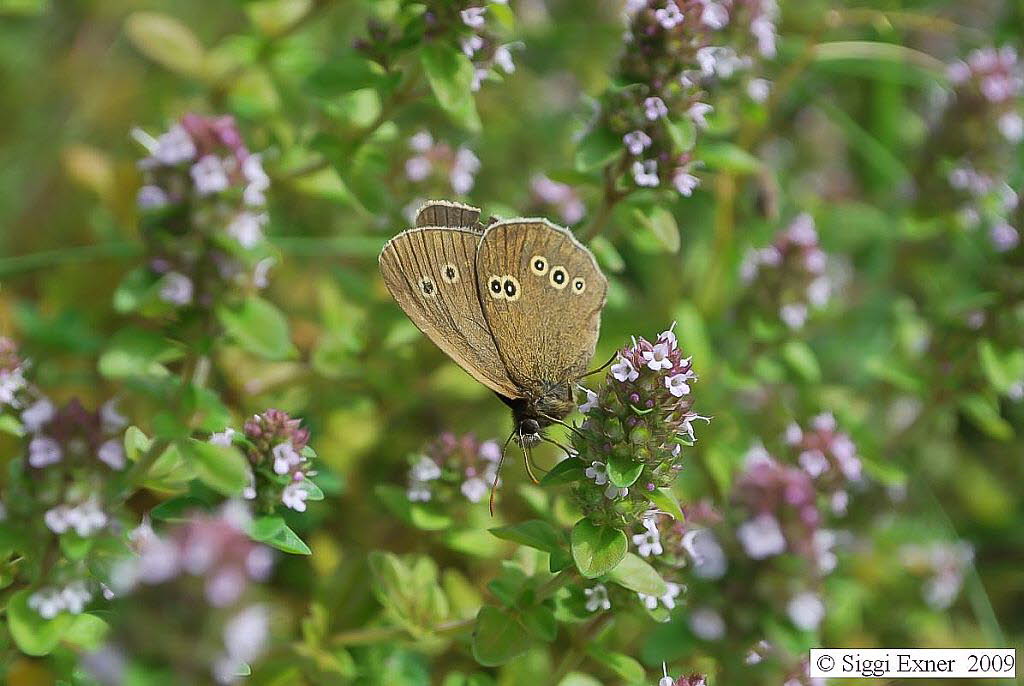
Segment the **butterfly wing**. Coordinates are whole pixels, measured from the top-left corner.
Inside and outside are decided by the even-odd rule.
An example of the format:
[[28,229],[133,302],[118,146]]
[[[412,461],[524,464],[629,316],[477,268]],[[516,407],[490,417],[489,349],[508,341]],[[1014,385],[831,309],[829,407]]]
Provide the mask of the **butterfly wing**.
[[460,227],[472,229],[479,231],[481,227],[479,223],[480,209],[467,205],[455,202],[442,200],[431,200],[422,205],[417,211],[415,221],[416,227]]
[[384,246],[379,258],[380,269],[388,290],[417,327],[445,353],[482,384],[509,398],[521,397],[521,393],[508,377],[482,312],[476,285],[474,261],[480,234],[467,228],[420,227],[408,230],[395,237]]
[[589,250],[577,241],[570,232],[543,219],[514,219],[495,223],[486,229],[478,247],[476,259],[477,282],[484,314],[500,355],[511,379],[525,388],[537,388],[543,383],[572,381],[584,374],[594,353],[599,333],[601,312],[605,302],[607,282]]

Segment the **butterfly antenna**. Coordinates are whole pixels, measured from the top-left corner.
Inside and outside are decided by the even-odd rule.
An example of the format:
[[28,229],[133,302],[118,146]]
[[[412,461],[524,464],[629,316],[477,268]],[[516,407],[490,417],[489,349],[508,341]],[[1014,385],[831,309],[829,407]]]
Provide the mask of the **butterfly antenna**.
[[524,441],[522,433],[520,429],[520,445],[524,453],[525,465],[529,477],[534,484],[538,484],[540,483],[533,470],[532,457],[528,444]]
[[612,355],[602,366],[592,371],[586,373],[579,377],[581,379],[598,373],[609,367],[614,361],[617,357],[619,353],[616,350]]
[[496,470],[494,480],[491,486],[489,500],[489,511],[491,516],[494,517],[494,509],[496,490],[500,475],[500,471],[503,463],[508,445],[515,434],[515,430],[514,428],[504,443]]
[[573,432],[576,436],[582,439],[586,438],[583,433],[579,431],[576,427],[570,425],[562,420],[556,418],[548,415],[541,415],[546,419],[554,423],[562,426],[568,429]]
[[546,436],[542,435],[541,439],[546,442],[554,445],[565,452],[568,457],[571,457],[577,454],[577,452],[571,448],[561,443]]

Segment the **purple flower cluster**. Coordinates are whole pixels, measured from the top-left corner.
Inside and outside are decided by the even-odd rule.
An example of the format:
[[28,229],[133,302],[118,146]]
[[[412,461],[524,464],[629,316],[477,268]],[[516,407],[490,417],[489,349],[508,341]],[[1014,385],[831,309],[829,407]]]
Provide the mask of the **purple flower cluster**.
[[4,337],[0,337],[0,412],[6,407],[19,408],[25,400],[24,395],[29,387],[25,377],[25,362],[20,358],[16,343],[11,339]]
[[[417,185],[430,184],[429,194],[435,194],[441,190],[438,186],[445,184],[449,186],[452,192],[459,195],[464,195],[471,191],[475,183],[475,178],[480,168],[480,161],[470,148],[463,146],[455,148],[443,141],[436,141],[429,132],[422,130],[412,136],[408,142],[413,155],[404,161],[404,171],[407,179]],[[423,205],[423,200],[415,200],[407,206],[406,213],[410,221],[414,218],[416,210]]]
[[766,301],[757,303],[766,309],[777,311],[782,321],[791,329],[801,329],[808,319],[811,309],[823,307],[829,300],[832,288],[831,282],[825,273],[829,258],[820,246],[813,218],[805,213],[796,217],[787,228],[781,231],[770,245],[759,249],[749,249],[741,265],[741,277],[756,297]]
[[[516,45],[500,42],[496,34],[488,25],[488,14],[493,14],[493,9],[482,4],[467,6],[459,10],[459,17],[463,26],[457,31],[460,50],[473,62],[474,74],[471,87],[473,91],[478,91],[485,79],[499,71],[509,75],[515,72],[515,65],[511,50]],[[508,4],[506,0],[497,4]]]
[[[297,511],[305,512],[307,499],[322,499],[319,489],[309,479],[316,474],[311,461],[315,454],[309,446],[309,430],[301,427],[301,419],[293,418],[286,413],[275,409],[269,409],[264,412],[253,416],[244,424],[244,447],[253,471],[253,477],[244,494],[246,499],[253,500],[260,511],[271,512],[280,504]],[[211,437],[211,442],[229,444],[233,442],[235,431],[228,429]]]
[[499,481],[497,471],[501,455],[501,447],[496,440],[479,441],[471,433],[460,437],[450,433],[444,433],[429,445],[424,452],[410,457],[410,468],[407,475],[407,498],[413,502],[438,502],[449,503],[463,499],[475,504],[486,500],[490,489]]
[[232,116],[208,117],[187,113],[170,129],[156,138],[137,128],[132,133],[149,154],[137,163],[144,179],[137,198],[150,255],[148,267],[157,301],[172,309],[196,305],[209,307],[229,285],[237,289],[258,289],[266,285],[268,271],[274,261],[262,232],[268,220],[265,208],[270,179],[264,171],[260,155],[248,152]]
[[838,515],[845,514],[848,501],[847,487],[862,480],[862,465],[855,445],[847,433],[838,430],[834,416],[830,413],[822,413],[812,419],[810,427],[806,429],[794,422],[787,427],[784,440],[795,451],[797,461],[802,469],[814,480],[817,490],[829,496],[832,512]]
[[530,186],[532,196],[541,216],[550,214],[549,210],[556,212],[564,224],[569,225],[575,224],[582,220],[585,214],[585,205],[577,192],[570,185],[555,181],[542,174],[538,174],[531,179]]
[[912,573],[925,579],[922,589],[923,596],[928,605],[937,610],[944,610],[951,606],[956,599],[963,585],[965,574],[974,560],[973,546],[963,541],[947,542],[938,541],[927,544],[909,544],[902,547],[898,553],[905,568]]
[[696,380],[691,358],[684,356],[671,329],[662,333],[653,343],[641,338],[621,350],[610,368],[603,386],[596,392],[584,389],[587,400],[579,406],[587,419],[573,437],[573,446],[585,466],[586,479],[575,484],[574,493],[584,513],[595,521],[624,526],[632,525],[650,507],[649,494],[672,483],[682,466],[681,447],[695,442],[693,423],[697,420],[710,421],[692,410],[691,384]]
[[249,582],[262,582],[268,578],[273,564],[273,555],[269,548],[252,541],[246,532],[250,517],[244,505],[236,501],[227,503],[217,514],[194,514],[185,522],[163,533],[157,533],[147,521],[131,532],[129,538],[135,556],[124,561],[114,570],[112,583],[117,595],[123,595],[140,585],[151,586],[169,583],[182,576],[196,577],[202,581],[204,597],[213,607],[226,607],[238,601],[245,591]]
[[605,107],[605,126],[624,143],[630,164],[629,169],[636,186],[654,188],[671,183],[680,194],[689,197],[700,182],[693,172],[699,164],[690,155],[696,129],[705,129],[712,106],[701,100],[720,83],[744,75],[748,95],[757,102],[767,99],[770,82],[751,76],[756,61],[775,56],[775,23],[778,12],[774,0],[631,0],[627,4],[626,47],[619,66],[622,81],[636,85],[611,94]]

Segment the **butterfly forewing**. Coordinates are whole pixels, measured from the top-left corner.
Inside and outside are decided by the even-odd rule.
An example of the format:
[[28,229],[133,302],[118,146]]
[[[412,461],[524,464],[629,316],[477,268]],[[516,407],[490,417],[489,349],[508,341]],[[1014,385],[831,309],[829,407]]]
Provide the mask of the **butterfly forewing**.
[[477,291],[474,261],[480,234],[468,228],[422,227],[404,231],[386,244],[379,257],[381,272],[388,290],[417,327],[427,335],[437,346],[477,380],[497,392],[510,398],[520,397],[520,393],[507,375],[482,311]]
[[599,333],[601,311],[605,301],[607,282],[589,251],[566,230],[542,219],[515,219],[492,224],[484,233],[477,251],[476,270],[483,312],[511,380],[527,389],[535,389],[549,383],[572,381],[584,374],[594,353]]
[[479,224],[480,210],[474,207],[455,202],[442,200],[430,200],[420,207],[416,214],[415,223],[417,227],[458,227],[481,231],[483,227]]

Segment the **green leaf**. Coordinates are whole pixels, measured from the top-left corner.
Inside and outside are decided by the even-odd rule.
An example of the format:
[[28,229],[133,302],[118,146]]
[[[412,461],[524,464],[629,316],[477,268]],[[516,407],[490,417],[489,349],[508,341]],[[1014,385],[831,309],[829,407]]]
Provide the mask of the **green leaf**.
[[6,433],[20,438],[20,437],[24,436],[24,429],[20,421],[12,415],[6,414],[0,416],[0,433]]
[[792,340],[786,343],[782,351],[783,357],[793,370],[806,381],[817,384],[821,379],[821,370],[814,352],[804,341]]
[[128,460],[134,462],[147,452],[152,444],[152,440],[136,426],[132,425],[126,429],[123,440],[126,456]]
[[648,494],[649,499],[661,511],[667,513],[677,520],[681,522],[685,520],[685,516],[677,499],[671,489],[667,488],[659,488]]
[[562,680],[558,682],[557,686],[603,686],[599,680],[587,674],[576,672],[569,672]]
[[530,647],[532,640],[525,626],[510,612],[490,606],[484,606],[478,613],[472,639],[472,653],[477,662],[485,666],[497,666],[505,663],[524,652]]
[[614,273],[620,273],[624,271],[626,266],[625,261],[612,242],[606,237],[602,235],[598,235],[591,240],[589,246],[599,263],[604,267],[606,271]]
[[589,642],[587,646],[587,652],[590,657],[610,670],[629,684],[645,683],[646,675],[644,668],[640,662],[630,656],[620,653],[610,651],[607,647],[594,642]]
[[678,225],[673,214],[659,205],[652,205],[642,208],[635,208],[634,217],[640,224],[650,230],[664,250],[671,253],[678,252],[681,242]]
[[186,76],[200,76],[203,70],[204,50],[198,39],[188,27],[177,19],[158,12],[139,11],[133,13],[126,18],[124,27],[127,37],[140,52],[159,64],[170,70]]
[[565,543],[562,536],[549,522],[533,519],[518,524],[488,529],[496,537],[553,554],[561,553]]
[[553,642],[557,635],[557,624],[552,609],[546,605],[533,605],[521,611],[520,616],[522,622],[527,631],[533,638],[545,642]]
[[27,589],[14,593],[9,599],[6,610],[8,627],[12,638],[17,646],[23,653],[33,656],[43,656],[49,654],[57,645],[74,620],[74,616],[64,612],[49,620],[42,618],[36,610],[29,607],[28,600],[32,592]]
[[80,650],[91,651],[101,647],[110,628],[106,621],[92,614],[85,613],[74,616],[70,625],[63,634],[62,640]]
[[643,470],[644,464],[632,459],[631,455],[627,452],[623,453],[616,451],[609,456],[607,464],[607,471],[609,479],[614,486],[621,487],[629,487],[638,479]]
[[580,171],[589,171],[604,167],[623,154],[624,147],[621,139],[613,133],[602,127],[594,127],[579,142],[575,157],[575,168]]
[[188,520],[191,513],[204,511],[209,509],[208,504],[194,497],[185,495],[172,498],[159,504],[150,511],[150,516],[155,520],[169,522],[183,522]]
[[177,444],[181,453],[193,461],[198,476],[205,484],[226,496],[239,495],[248,483],[250,470],[247,460],[238,449],[231,445],[225,446],[194,439],[187,439]]
[[447,513],[428,503],[414,503],[410,502],[404,489],[392,485],[382,484],[375,489],[375,493],[389,511],[406,522],[422,530],[443,530],[452,526],[452,518]]
[[283,314],[276,306],[257,296],[250,296],[239,305],[234,307],[224,306],[217,308],[216,315],[227,334],[244,349],[252,353],[271,360],[280,360],[291,359],[297,356],[297,351],[290,339],[287,320]]
[[420,53],[422,64],[432,91],[439,105],[460,125],[472,131],[479,131],[481,125],[473,97],[472,86],[474,67],[468,57],[444,42],[432,42],[424,46]]
[[685,118],[686,119],[675,121],[667,119],[664,120],[666,128],[677,152],[689,152],[694,146],[697,138],[695,125],[691,119]]
[[311,554],[311,550],[293,530],[287,525],[281,516],[263,516],[255,519],[249,524],[249,534],[252,539],[266,544],[279,550],[294,554],[307,555]]
[[576,457],[569,457],[556,464],[541,480],[541,486],[553,486],[580,480],[584,477],[585,467],[583,461]]
[[184,348],[180,345],[156,332],[137,328],[125,328],[115,334],[110,344],[99,359],[98,366],[101,375],[111,379],[122,379],[132,377],[165,377],[170,374],[164,363],[179,359],[184,356]]
[[978,394],[967,396],[961,400],[960,405],[961,409],[977,428],[993,438],[1004,441],[1011,439],[1014,435],[1014,429],[999,413],[998,404],[991,398]]
[[626,536],[623,531],[613,527],[595,525],[589,519],[583,518],[574,526],[571,536],[571,546],[573,558],[580,573],[587,578],[596,578],[612,570],[626,555],[628,544]]
[[666,594],[668,590],[666,583],[653,567],[636,554],[627,552],[619,564],[614,567],[609,574],[609,579],[622,586],[636,592],[659,597]]
[[313,94],[320,97],[331,97],[366,88],[375,88],[384,80],[385,71],[379,64],[355,55],[346,56],[326,62],[314,71],[307,80],[307,85]]
[[709,169],[739,174],[753,174],[759,172],[762,167],[762,162],[745,150],[732,143],[719,141],[702,141],[697,147],[696,158],[702,160]]

